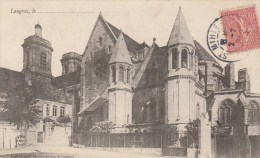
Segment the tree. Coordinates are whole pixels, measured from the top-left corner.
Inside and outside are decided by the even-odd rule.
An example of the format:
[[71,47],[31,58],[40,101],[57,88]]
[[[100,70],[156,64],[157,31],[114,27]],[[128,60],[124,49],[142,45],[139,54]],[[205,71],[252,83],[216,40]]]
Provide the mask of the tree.
[[110,133],[110,132],[113,128],[114,124],[110,121],[101,121],[103,122],[98,122],[94,124],[90,130],[90,132],[95,133]]
[[14,86],[8,89],[7,94],[7,99],[6,101],[1,103],[2,109],[4,109],[1,113],[1,120],[8,122],[11,124],[16,125],[17,125],[19,129],[21,126],[26,125],[32,126],[39,122],[41,117],[41,109],[35,104],[38,102],[34,97],[31,87],[24,83],[25,84],[20,84],[16,86]]
[[188,140],[190,140],[188,145],[190,144],[194,144],[197,149],[199,144],[197,143],[199,142],[198,139],[199,139],[198,137],[199,131],[200,121],[201,120],[197,119],[195,120],[194,120],[188,123],[185,127],[187,130],[187,136]]

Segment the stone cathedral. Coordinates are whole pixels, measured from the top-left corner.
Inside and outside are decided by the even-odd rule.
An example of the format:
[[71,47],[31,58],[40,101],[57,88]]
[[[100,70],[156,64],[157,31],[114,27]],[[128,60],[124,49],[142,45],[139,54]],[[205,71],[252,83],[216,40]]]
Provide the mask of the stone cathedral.
[[[180,7],[169,37],[168,42],[162,46],[156,45],[156,37],[150,47],[145,42],[139,43],[125,33],[106,21],[101,12],[98,17],[83,53],[69,52],[63,55],[61,61],[63,74],[54,78],[51,73],[51,58],[53,51],[49,41],[43,39],[41,34],[42,28],[38,23],[35,27],[35,35],[25,40],[23,45],[24,51],[24,60],[23,71],[19,72],[27,85],[34,85],[36,79],[52,88],[45,91],[54,92],[52,97],[47,94],[38,97],[46,101],[51,101],[58,106],[66,107],[68,114],[72,115],[73,125],[72,133],[78,137],[78,141],[84,140],[84,136],[96,122],[110,121],[115,125],[111,133],[136,133],[149,132],[146,127],[169,125],[175,125],[180,133],[185,133],[185,126],[190,122],[197,119],[201,119],[200,140],[201,154],[208,155],[218,155],[217,150],[211,152],[211,149],[222,148],[217,146],[217,142],[212,141],[212,129],[219,127],[223,129],[231,127],[233,136],[239,138],[233,142],[244,139],[244,143],[247,147],[245,152],[240,154],[240,157],[253,157],[259,154],[257,149],[260,145],[260,111],[259,107],[260,101],[260,94],[251,93],[249,73],[246,68],[238,70],[238,80],[235,79],[234,63],[228,63],[224,67],[197,41],[193,39]],[[47,104],[42,104],[45,112]],[[0,68],[0,73],[6,71]],[[26,52],[29,45],[30,49]]]

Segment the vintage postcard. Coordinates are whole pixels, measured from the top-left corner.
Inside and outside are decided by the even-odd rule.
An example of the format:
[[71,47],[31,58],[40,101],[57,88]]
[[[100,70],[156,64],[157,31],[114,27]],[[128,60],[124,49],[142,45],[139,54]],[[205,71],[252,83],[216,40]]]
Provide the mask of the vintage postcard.
[[173,1],[76,1],[68,0],[46,1],[14,1],[0,0],[0,157],[9,158],[71,158],[162,157],[185,158],[260,158],[260,152],[260,1],[232,0],[205,1],[199,0]]

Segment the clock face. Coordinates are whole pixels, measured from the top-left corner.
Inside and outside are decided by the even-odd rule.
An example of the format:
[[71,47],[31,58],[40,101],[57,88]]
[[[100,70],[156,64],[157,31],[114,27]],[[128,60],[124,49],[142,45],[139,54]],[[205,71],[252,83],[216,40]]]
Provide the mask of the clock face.
[[94,62],[94,72],[97,77],[104,77],[106,75],[107,71],[108,65],[107,61],[103,58],[99,58],[100,59],[96,59]]

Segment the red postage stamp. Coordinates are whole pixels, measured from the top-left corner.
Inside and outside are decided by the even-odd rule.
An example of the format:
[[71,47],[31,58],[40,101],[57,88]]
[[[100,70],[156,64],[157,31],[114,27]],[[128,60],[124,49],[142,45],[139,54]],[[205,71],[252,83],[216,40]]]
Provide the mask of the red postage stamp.
[[260,48],[260,35],[258,22],[255,8],[254,6],[250,6],[250,7],[232,10],[226,10],[221,12],[222,25],[225,38],[226,38],[226,48],[228,53],[244,52],[245,51],[251,50],[256,48]]

